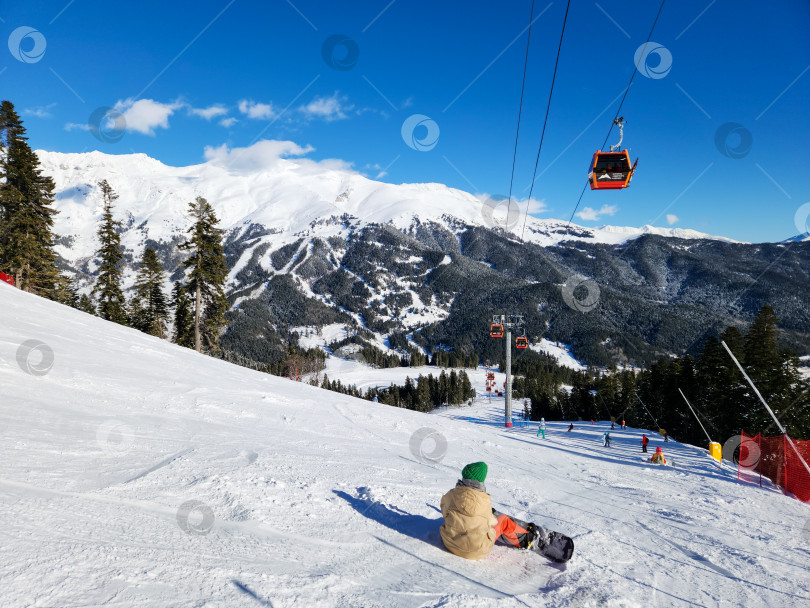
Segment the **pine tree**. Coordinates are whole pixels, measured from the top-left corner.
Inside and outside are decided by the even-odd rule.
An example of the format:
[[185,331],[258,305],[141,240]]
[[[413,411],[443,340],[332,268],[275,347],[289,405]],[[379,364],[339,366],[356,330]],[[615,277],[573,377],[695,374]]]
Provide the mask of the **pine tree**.
[[[798,360],[792,352],[779,348],[777,320],[774,309],[764,305],[749,328],[744,340],[744,366],[751,379],[777,416],[793,407],[801,393],[802,383],[798,370]],[[770,416],[755,395],[750,394],[749,424],[754,431],[767,430],[778,432]]]
[[132,319],[131,325],[143,332],[161,338],[165,338],[167,333],[166,325],[169,318],[169,309],[163,289],[163,285],[165,278],[165,272],[153,248],[147,247],[143,254],[135,284],[135,292],[130,304]]
[[203,197],[198,197],[188,207],[194,223],[188,231],[191,235],[187,241],[180,245],[181,249],[190,251],[192,255],[183,263],[187,270],[187,293],[194,298],[192,303],[194,315],[194,348],[200,353],[204,347],[207,351],[216,351],[218,347],[220,329],[225,325],[225,313],[227,309],[227,301],[224,291],[227,269],[222,242],[223,231],[217,228],[218,220],[211,205]]
[[[717,435],[714,441],[723,441],[739,432],[744,423],[740,407],[745,399],[744,389],[741,384],[743,380],[732,360],[716,338],[709,337],[698,360],[697,369],[697,383],[699,387],[698,399],[694,403],[697,412],[710,434]],[[696,421],[690,421],[690,436],[697,437],[702,432]],[[701,415],[705,412],[709,420]],[[687,392],[687,398],[692,399]]]
[[194,348],[194,339],[193,318],[191,302],[188,296],[186,287],[179,281],[174,284],[172,295],[172,306],[175,310],[174,317],[174,329],[172,337],[172,341],[178,345],[190,348]]
[[80,309],[80,298],[78,292],[78,288],[72,278],[64,274],[58,274],[54,292],[54,299],[61,303],[76,309]]
[[95,306],[91,298],[86,294],[82,294],[79,301],[79,309],[87,313],[92,315],[96,315],[96,311]]
[[121,249],[119,232],[121,228],[121,223],[113,219],[112,210],[113,204],[118,196],[106,180],[101,180],[98,185],[102,192],[104,208],[100,226],[97,233],[101,245],[96,253],[99,259],[98,277],[92,294],[97,298],[98,306],[98,314],[101,318],[119,323],[123,325],[128,325],[125,300],[121,287],[123,253]]
[[42,175],[38,158],[27,143],[26,131],[11,102],[4,100],[0,106],[0,269],[12,275],[18,288],[53,299],[57,299],[57,287],[60,281],[54,250],[53,217],[58,212],[52,208],[54,184],[51,178]]

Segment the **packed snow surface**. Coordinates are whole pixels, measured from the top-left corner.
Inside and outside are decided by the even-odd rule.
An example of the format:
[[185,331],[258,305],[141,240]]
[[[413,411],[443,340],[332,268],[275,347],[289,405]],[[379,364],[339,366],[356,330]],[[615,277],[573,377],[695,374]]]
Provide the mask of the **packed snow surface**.
[[[473,407],[443,408],[430,416],[367,402],[224,363],[0,284],[0,580],[2,607],[45,606],[253,607],[334,606],[390,607],[637,606],[807,606],[810,601],[810,508],[770,487],[741,483],[730,467],[719,468],[702,449],[652,437],[652,447],[662,445],[673,466],[653,466],[642,461],[639,429],[613,430],[613,448],[600,445],[605,423],[549,424],[546,441],[536,437],[536,425],[503,428],[503,401],[479,398]],[[456,483],[462,465],[481,459],[489,464],[487,488],[497,509],[573,536],[575,557],[563,568],[534,554],[498,546],[482,561],[466,561],[445,551],[438,534],[440,497]]]

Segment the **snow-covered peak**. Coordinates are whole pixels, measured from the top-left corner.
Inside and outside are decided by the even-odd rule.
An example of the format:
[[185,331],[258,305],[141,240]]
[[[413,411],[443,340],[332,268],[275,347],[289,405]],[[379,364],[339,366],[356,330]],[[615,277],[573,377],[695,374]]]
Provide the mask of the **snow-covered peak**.
[[[312,150],[287,141],[261,141],[247,148],[206,148],[204,163],[183,167],[171,167],[142,153],[113,155],[96,151],[85,153],[63,153],[37,150],[44,172],[55,180],[57,204],[56,233],[71,238],[72,245],[59,252],[67,259],[75,261],[91,254],[95,246],[93,239],[102,202],[97,182],[105,178],[120,196],[116,206],[127,227],[139,227],[139,235],[124,238],[124,244],[137,251],[144,239],[167,240],[185,231],[187,205],[198,196],[206,197],[216,209],[223,229],[258,223],[278,233],[281,244],[312,233],[313,224],[329,224],[323,220],[348,216],[354,224],[389,223],[406,230],[416,222],[434,222],[453,230],[458,225],[506,228],[522,235],[524,200],[506,214],[506,204],[436,183],[391,184],[368,179],[342,161],[331,159],[317,161],[305,157]],[[671,237],[727,239],[689,230],[652,227],[626,228],[611,226],[588,228],[553,219],[527,218],[525,240],[546,246],[574,239],[615,245],[648,233]]]

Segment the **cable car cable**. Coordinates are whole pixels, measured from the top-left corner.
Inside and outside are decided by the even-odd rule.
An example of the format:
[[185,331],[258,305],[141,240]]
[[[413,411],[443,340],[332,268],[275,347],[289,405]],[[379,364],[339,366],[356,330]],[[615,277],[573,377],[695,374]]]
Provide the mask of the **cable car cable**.
[[527,201],[527,210],[524,216],[524,221],[521,238],[522,241],[525,235],[525,230],[533,188],[535,183],[540,154],[546,129],[556,77],[563,39],[565,29],[570,6],[571,0],[568,0],[564,17],[555,63],[543,126],[535,164],[529,193]]
[[512,169],[510,180],[509,195],[507,206],[507,218],[511,207],[511,202],[514,176],[518,143],[520,125],[522,113],[522,108],[524,96],[525,84],[527,70],[529,50],[535,0],[532,0],[525,57],[520,99],[518,120],[517,124]]
[[[638,63],[636,63],[628,84],[607,135],[600,149],[603,149],[609,138],[616,120],[619,116],[624,102],[628,94],[634,78],[638,70]],[[665,4],[666,0],[662,0],[648,36],[638,60],[639,62],[646,57],[644,52],[651,38],[663,8]],[[574,210],[571,215],[566,230],[566,235],[569,234],[570,226],[583,197],[589,183],[586,181],[578,200]]]

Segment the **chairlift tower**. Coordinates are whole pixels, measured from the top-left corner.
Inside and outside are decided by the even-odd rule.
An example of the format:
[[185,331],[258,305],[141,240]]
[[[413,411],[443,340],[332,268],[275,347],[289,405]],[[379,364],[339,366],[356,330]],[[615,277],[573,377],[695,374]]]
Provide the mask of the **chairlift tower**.
[[512,386],[511,363],[511,329],[522,330],[525,339],[525,324],[523,315],[493,315],[490,336],[498,338],[505,337],[506,382],[505,395],[505,427],[512,427]]

